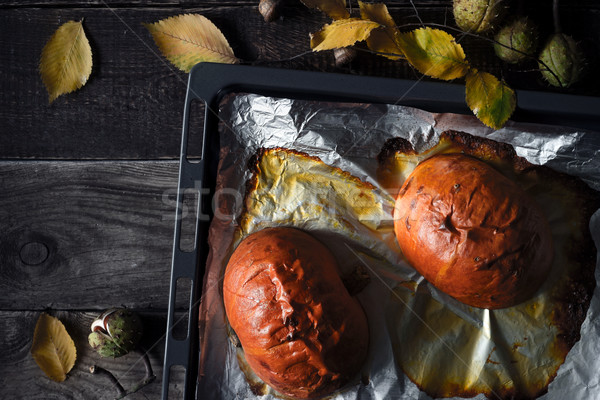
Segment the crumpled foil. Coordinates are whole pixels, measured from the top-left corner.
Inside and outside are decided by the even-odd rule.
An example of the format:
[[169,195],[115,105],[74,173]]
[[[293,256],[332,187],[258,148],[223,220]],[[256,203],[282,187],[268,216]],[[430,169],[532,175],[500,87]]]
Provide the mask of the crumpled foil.
[[[243,215],[243,201],[247,183],[252,175],[247,163],[259,148],[281,148],[297,150],[319,158],[327,165],[346,171],[362,180],[380,188],[376,178],[377,156],[386,140],[395,137],[407,138],[418,152],[436,144],[442,131],[453,129],[511,144],[519,155],[536,164],[545,164],[556,170],[579,177],[596,190],[600,190],[600,134],[579,129],[510,122],[502,129],[495,131],[485,127],[475,117],[455,114],[436,114],[408,107],[370,104],[330,103],[267,97],[251,94],[229,95],[221,104],[219,130],[221,146],[214,205],[215,216],[209,230],[210,249],[200,307],[200,352],[197,397],[204,399],[229,399],[278,398],[274,393],[258,394],[262,385],[245,366],[239,351],[230,343],[222,301],[221,286],[223,270],[232,251],[240,240],[239,225]],[[371,337],[370,355],[361,374],[368,377],[368,385],[353,382],[344,390],[334,395],[333,399],[431,399],[399,369],[394,357],[394,344],[389,332],[389,310],[393,307],[389,288],[409,279],[422,283],[419,274],[388,253],[382,255],[383,261],[366,252],[345,250],[326,236],[319,236],[332,250],[339,259],[355,256],[380,273],[358,297],[369,318]],[[581,339],[571,350],[542,399],[581,399],[600,398],[600,310],[600,295],[597,287],[581,330]],[[596,211],[589,224],[596,246],[600,249],[600,213]],[[473,326],[481,325],[481,321],[456,307],[451,307],[461,319],[471,320]],[[324,230],[324,222],[316,219],[315,225],[302,226],[307,229]],[[600,287],[600,256],[598,256],[595,277]],[[452,301],[432,291],[437,300],[442,303]],[[484,343],[486,355],[493,343]],[[452,365],[433,365],[432,368],[448,368]],[[367,239],[359,245],[370,248]],[[389,269],[389,264],[398,265],[397,269]],[[486,398],[480,394],[475,399]]]

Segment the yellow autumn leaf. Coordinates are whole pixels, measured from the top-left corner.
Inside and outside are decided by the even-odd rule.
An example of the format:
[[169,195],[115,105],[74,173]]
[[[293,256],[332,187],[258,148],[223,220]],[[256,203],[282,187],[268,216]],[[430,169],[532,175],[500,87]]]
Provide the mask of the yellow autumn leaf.
[[316,8],[324,12],[334,20],[349,18],[350,14],[346,8],[346,0],[300,0],[304,5],[310,8]]
[[42,313],[39,318],[35,328],[31,350],[31,354],[38,365],[48,377],[55,381],[60,382],[64,381],[68,372],[73,368],[76,358],[76,349],[73,341],[67,332],[64,326],[57,318],[50,316],[46,313]]
[[388,27],[396,27],[395,22],[389,13],[386,5],[382,3],[367,3],[360,1],[358,2],[362,19],[370,20],[376,22],[377,22],[381,25]]
[[403,55],[402,49],[397,45],[396,38],[400,33],[385,4],[381,3],[366,3],[359,0],[359,6],[362,19],[379,23],[381,27],[372,31],[366,41],[368,46],[371,50],[379,53],[383,56],[393,60],[401,59]]
[[60,26],[43,48],[40,59],[39,68],[42,80],[48,91],[50,103],[63,94],[69,93],[81,87],[87,82],[92,70],[92,54],[90,45],[83,29],[82,21],[69,21]]
[[200,14],[186,14],[172,17],[153,23],[143,25],[150,31],[156,44],[165,57],[176,67],[185,72],[189,72],[194,65],[200,62],[210,62],[234,64],[238,62],[231,47],[222,33],[210,20]]
[[410,64],[414,66],[419,72],[432,77],[445,80],[450,80],[462,77],[466,74],[469,68],[464,52],[460,44],[456,43],[453,36],[444,31],[427,27],[418,29],[398,35],[397,42]]
[[513,90],[491,74],[473,69],[466,75],[466,100],[467,104],[476,116],[486,125],[492,128],[497,129],[501,128],[512,114],[516,106],[516,96]]
[[322,29],[311,36],[311,48],[315,51],[319,51],[345,47],[350,46],[357,42],[367,39],[373,29],[380,27],[378,23],[371,21],[364,20],[356,18],[351,18],[333,21],[330,25],[325,25]]

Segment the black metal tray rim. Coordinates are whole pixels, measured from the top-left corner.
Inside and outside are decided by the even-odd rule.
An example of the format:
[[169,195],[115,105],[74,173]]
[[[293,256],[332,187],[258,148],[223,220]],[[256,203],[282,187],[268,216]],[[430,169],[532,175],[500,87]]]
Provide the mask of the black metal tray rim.
[[[209,187],[217,169],[210,167],[218,156],[218,105],[223,96],[230,93],[241,92],[277,97],[307,99],[319,101],[380,103],[417,107],[431,112],[472,113],[465,104],[464,84],[371,77],[332,73],[279,69],[263,67],[205,63],[201,63],[191,68],[184,109],[181,143],[180,163],[168,311],[165,354],[163,367],[162,398],[167,400],[171,367],[180,366],[185,368],[184,399],[194,398],[197,376],[198,352],[198,310],[205,262],[208,252],[207,244],[208,222],[195,219],[195,248],[191,251],[182,251],[179,246],[181,233],[183,194],[186,190]],[[561,125],[596,131],[600,129],[600,98],[556,93],[545,93],[533,91],[517,91],[518,105],[513,119],[517,121]],[[187,151],[191,105],[195,99],[205,103],[204,125],[200,160],[189,161]],[[182,278],[189,279],[191,283],[191,293],[187,310],[188,322],[186,339],[178,340],[172,335],[175,322],[177,280]],[[204,206],[202,196],[198,196],[197,217]]]

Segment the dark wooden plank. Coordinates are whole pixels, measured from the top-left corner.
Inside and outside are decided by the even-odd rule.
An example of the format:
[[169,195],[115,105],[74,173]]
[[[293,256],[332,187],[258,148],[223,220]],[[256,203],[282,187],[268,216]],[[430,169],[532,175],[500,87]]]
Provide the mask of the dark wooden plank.
[[[63,8],[76,7],[104,8],[109,7],[113,8],[134,7],[196,7],[200,6],[213,5],[226,7],[231,6],[250,6],[258,4],[258,0],[228,0],[224,1],[216,0],[204,0],[200,1],[190,0],[54,0],[50,1],[38,0],[5,0],[0,3],[0,8],[20,8],[29,7],[52,8],[61,7]],[[428,0],[420,0],[426,2]]]
[[[153,22],[182,12],[182,9],[127,9],[119,10],[83,9],[9,9],[0,11],[0,54],[3,54],[0,73],[3,89],[0,93],[0,158],[174,158],[178,156],[183,108],[188,75],[171,66],[159,53],[142,22]],[[308,32],[316,29],[325,22],[325,18],[304,8],[303,14],[286,22],[285,26],[280,23],[266,24],[255,7],[192,9],[188,12],[201,12],[222,29],[239,57],[246,60],[286,58],[308,50]],[[59,98],[49,106],[46,91],[39,77],[37,66],[41,49],[57,27],[66,20],[77,20],[85,17],[84,26],[93,49],[94,67],[89,81],[81,90]],[[305,57],[314,65],[326,66],[327,54]],[[192,146],[191,153],[199,154],[199,146]],[[307,38],[300,43],[298,37]]]
[[[123,305],[135,308],[167,310],[175,213],[175,195],[177,188],[178,163],[173,161],[135,162],[0,162],[0,169],[0,271],[0,310],[41,310],[47,308],[79,310],[100,309]],[[186,232],[184,238],[189,241],[193,240],[192,232]],[[190,211],[185,220],[193,218],[194,214]],[[178,305],[185,306],[183,299]]]
[[[3,7],[75,7],[81,6],[96,7],[104,7],[108,6],[116,8],[142,6],[146,7],[169,6],[190,6],[195,7],[209,5],[216,5],[224,7],[233,6],[256,6],[259,0],[204,0],[200,1],[190,0],[52,0],[51,2],[40,0],[6,0],[0,3],[0,8]],[[450,0],[414,0],[413,3],[418,6],[422,6],[441,5],[446,6],[453,2]],[[394,5],[410,5],[410,0],[387,0],[383,3]],[[283,0],[287,6],[295,6],[299,5],[299,0]],[[576,0],[577,4],[583,2],[588,3],[594,0]],[[357,2],[352,0],[352,6],[357,8]]]
[[[183,12],[197,12],[206,15],[224,32],[238,57],[246,62],[278,67],[415,79],[421,77],[404,62],[396,62],[362,52],[349,66],[335,68],[331,51],[304,55],[291,61],[280,61],[309,51],[308,34],[317,30],[329,20],[324,15],[299,5],[291,5],[283,10],[283,19],[266,24],[254,6],[183,8],[156,7],[142,8],[9,8],[0,10],[0,51],[2,55],[0,103],[0,158],[80,158],[149,159],[177,157],[187,75],[175,69],[160,56],[150,36],[141,23],[154,21]],[[89,82],[80,91],[58,98],[51,106],[47,102],[47,95],[37,71],[37,65],[42,47],[59,25],[68,20],[85,18],[84,25],[92,46],[95,65]],[[564,30],[580,40],[585,48],[591,73],[580,83],[566,91],[570,93],[600,95],[600,76],[592,71],[597,70],[600,48],[600,8],[566,7],[562,9]],[[476,67],[503,77],[515,88],[550,90],[537,73],[523,71],[537,66],[509,67],[495,57],[488,42],[465,37],[461,41],[471,63]],[[423,21],[452,24],[451,8],[438,5],[418,9]],[[394,6],[390,9],[399,26],[417,23],[411,6]],[[530,13],[543,24],[543,34],[551,30],[551,9],[546,3]],[[191,153],[198,155],[200,146],[192,146]]]
[[[117,8],[122,7],[133,7],[138,6],[142,7],[179,6],[190,6],[195,7],[207,5],[232,6],[240,6],[257,5],[258,0],[204,0],[200,1],[190,0],[52,0],[51,2],[40,0],[5,0],[0,4],[0,8],[5,7],[76,7],[80,6],[95,7],[104,7],[108,6]],[[448,6],[452,4],[452,0],[412,0],[416,7],[424,6]],[[571,0],[568,5],[571,7],[600,7],[596,0]],[[411,4],[411,0],[382,0],[378,2],[393,6],[401,5],[405,6]],[[289,6],[293,6],[298,5],[299,0],[283,0]],[[346,1],[354,7],[357,7],[357,1]]]
[[[117,359],[102,358],[88,345],[87,338],[92,320],[97,316],[97,312],[83,312],[49,311],[50,314],[60,319],[73,339],[77,350],[77,360],[73,369],[64,382],[58,383],[47,378],[34,361],[30,353],[33,334],[39,312],[25,311],[0,311],[0,387],[0,398],[7,399],[113,399],[117,393],[105,377],[89,374],[90,365],[97,365],[109,370],[116,376],[125,388],[130,388],[144,376],[144,367],[138,355],[131,353]],[[164,335],[166,328],[166,312],[149,312],[139,311],[145,330],[142,340],[142,346],[148,350],[148,356],[157,379],[139,392],[126,397],[132,400],[160,398],[164,349]],[[183,374],[176,374],[171,380],[174,384],[172,388],[173,398],[182,399]]]

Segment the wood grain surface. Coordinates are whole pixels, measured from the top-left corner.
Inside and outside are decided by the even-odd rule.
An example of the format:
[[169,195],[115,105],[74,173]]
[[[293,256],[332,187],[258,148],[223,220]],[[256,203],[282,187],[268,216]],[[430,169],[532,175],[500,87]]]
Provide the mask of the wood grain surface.
[[69,309],[100,309],[118,305],[140,308],[167,309],[177,186],[178,163],[173,161],[105,162],[26,162],[0,162],[0,179],[3,184],[3,193],[0,199],[0,294],[0,309],[39,310],[48,308]]
[[[158,380],[129,399],[159,398],[161,392],[162,366],[166,325],[178,165],[176,161],[83,162],[79,161],[0,161],[0,179],[3,191],[0,201],[0,380],[0,399],[111,399],[117,393],[104,376],[92,376],[88,371],[89,366],[96,364],[112,371],[126,388],[134,385],[144,374],[143,365],[139,362],[130,370],[138,358],[133,354],[114,360],[101,358],[86,344],[91,322],[102,310],[115,306],[126,306],[141,313],[145,329],[143,345],[147,350]],[[74,369],[65,383],[56,383],[45,377],[29,353],[36,320],[43,310],[61,319],[74,340],[79,355]],[[175,371],[172,375],[170,390],[175,398],[182,398],[183,373]],[[176,313],[176,332],[184,332],[188,316]],[[185,310],[190,296],[178,295],[177,309]],[[193,232],[186,232],[187,240],[192,240]]]
[[[158,380],[129,399],[160,399],[172,247],[180,139],[187,75],[172,66],[162,57],[143,24],[183,13],[199,13],[209,18],[222,31],[243,64],[418,80],[424,78],[404,62],[394,62],[359,49],[357,57],[348,65],[336,68],[332,52],[310,53],[309,35],[330,21],[323,13],[306,8],[297,0],[285,0],[281,18],[267,24],[257,10],[258,0],[4,0],[0,6],[0,399],[113,399],[116,392],[104,377],[91,375],[87,369],[93,363],[113,371],[127,388],[143,376],[143,367],[133,353],[117,360],[101,359],[87,344],[88,327],[96,315],[108,307],[127,306],[141,313],[146,331],[142,344],[146,347]],[[486,39],[457,36],[471,64],[506,80],[513,88],[599,96],[600,4],[595,0],[561,1],[562,29],[580,43],[586,54],[588,72],[581,82],[568,89],[554,89],[542,81],[533,61],[517,68],[500,62]],[[56,29],[66,21],[81,19],[92,49],[94,66],[88,83],[78,91],[58,98],[51,105],[37,69],[42,48]],[[78,359],[66,382],[56,383],[45,377],[29,354],[35,322],[43,310],[61,319],[77,345]],[[453,33],[452,0],[385,0],[397,24],[407,30],[419,26],[413,4],[424,23],[446,24]],[[542,38],[552,32],[552,12],[549,0],[523,1],[524,12],[539,24]],[[182,399],[183,373],[174,371],[169,398]],[[196,112],[191,119],[192,130],[202,126],[203,117]],[[201,154],[198,140],[189,144],[190,156]],[[185,231],[182,237],[184,244],[194,243],[193,231]],[[181,317],[188,297],[182,296],[176,304]]]
[[[0,311],[0,396],[5,399],[114,399],[118,392],[107,378],[101,375],[90,375],[89,366],[96,365],[112,372],[125,389],[131,388],[144,377],[145,370],[139,354],[131,353],[116,359],[101,357],[90,348],[87,339],[92,321],[98,316],[99,311],[49,311],[50,315],[59,318],[74,341],[77,351],[77,359],[75,365],[64,382],[58,383],[47,378],[32,358],[30,351],[34,328],[40,313],[36,311]],[[165,312],[139,311],[144,327],[142,346],[146,349],[156,380],[138,392],[127,397],[132,400],[160,398],[164,347],[164,334],[166,330],[166,316]],[[170,389],[174,398],[181,398],[183,377],[181,373],[172,376],[173,385]]]
[[[288,2],[281,19],[267,24],[251,2],[229,2],[224,5],[210,2],[186,2],[175,8],[171,1],[125,3],[51,2],[52,6],[38,7],[36,3],[0,8],[0,53],[2,57],[0,72],[3,89],[0,93],[0,158],[50,158],[139,159],[176,158],[179,152],[179,139],[187,78],[186,74],[176,69],[161,56],[142,23],[155,21],[185,12],[200,13],[212,20],[223,32],[239,58],[245,63],[277,67],[414,79],[421,77],[404,62],[395,62],[363,51],[347,66],[336,68],[331,51],[309,54],[309,35],[329,21],[322,13],[308,9],[297,2]],[[600,48],[600,30],[594,28],[600,20],[600,4],[577,1],[561,8],[563,30],[573,35],[586,50],[590,72],[582,82],[567,90],[550,89],[535,71],[524,72],[538,67],[534,62],[516,67],[503,64],[494,54],[489,42],[471,37],[458,38],[472,65],[506,79],[514,88],[554,91],[593,95],[600,95],[600,76],[596,73]],[[94,65],[90,79],[84,87],[49,104],[46,91],[37,72],[40,50],[61,23],[83,19],[85,30],[92,46]],[[454,26],[450,1],[415,1],[422,21]],[[527,3],[528,14],[540,24],[543,38],[552,30],[551,6],[545,1],[537,0]],[[390,2],[390,10],[398,25],[412,29],[418,21],[410,4],[405,2]],[[199,153],[199,146],[191,146],[190,154]],[[292,61],[281,61],[302,54]]]

